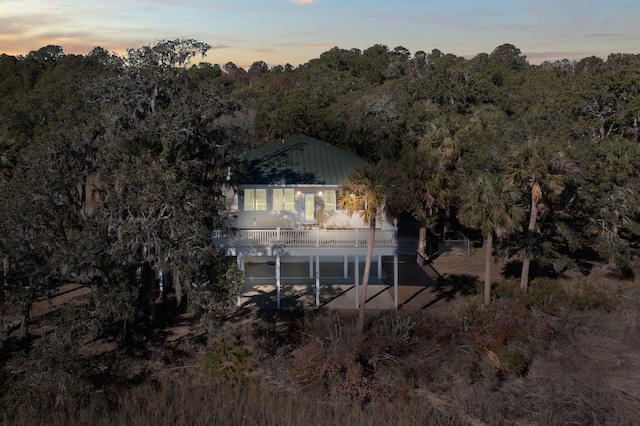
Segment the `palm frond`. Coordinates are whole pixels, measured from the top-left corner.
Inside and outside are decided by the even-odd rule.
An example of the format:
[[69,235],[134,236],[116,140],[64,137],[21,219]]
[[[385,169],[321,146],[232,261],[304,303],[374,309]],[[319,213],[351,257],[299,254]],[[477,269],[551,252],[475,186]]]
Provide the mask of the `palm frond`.
[[341,209],[345,210],[350,217],[356,212],[360,214],[364,222],[368,225],[378,217],[385,207],[388,187],[384,171],[379,167],[368,165],[353,168],[349,174],[346,181],[339,188],[338,204]]

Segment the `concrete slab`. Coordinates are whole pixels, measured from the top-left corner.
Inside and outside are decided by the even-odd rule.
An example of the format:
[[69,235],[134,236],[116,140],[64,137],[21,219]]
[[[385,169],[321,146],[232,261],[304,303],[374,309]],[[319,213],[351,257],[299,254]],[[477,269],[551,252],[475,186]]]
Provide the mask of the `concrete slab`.
[[[281,290],[280,309],[316,309],[316,292],[315,283],[300,284],[282,283]],[[356,309],[356,293],[354,284],[320,284],[320,308],[329,309]],[[277,288],[275,284],[249,284],[245,285],[245,290],[240,300],[241,308],[277,309]],[[367,292],[367,300],[366,305],[367,309],[394,309],[393,298],[388,286],[380,284],[369,284]]]
[[[423,267],[417,264],[415,252],[398,257],[398,309],[410,309],[450,312],[456,305],[470,295],[475,294],[480,281],[479,275],[484,269],[484,250],[477,250],[470,256],[444,256],[437,258],[430,264]],[[353,269],[353,262],[349,266],[349,275],[347,279],[342,278],[343,263],[335,263],[331,265],[321,265],[320,292],[320,309],[356,309]],[[316,290],[315,279],[287,277],[289,273],[296,273],[308,277],[309,267],[308,262],[297,265],[285,265],[282,271],[285,276],[281,281],[280,309],[316,309]],[[255,267],[273,269],[261,269],[267,278],[246,278],[243,294],[240,300],[242,307],[250,309],[277,309],[277,291],[274,278],[267,277],[272,272],[275,277],[275,266],[262,264]],[[374,263],[372,267],[372,275],[367,293],[367,309],[374,310],[393,309],[393,257],[385,257],[382,262],[383,276],[381,280],[376,277],[377,269]],[[473,270],[479,274],[464,274],[458,267],[461,262],[465,264],[464,271]],[[360,262],[361,274],[365,262]],[[330,272],[335,278],[326,277]]]
[[[299,258],[297,262],[283,257],[281,264],[281,282],[280,309],[313,309],[317,307],[316,301],[315,261],[310,265],[308,260],[301,262]],[[320,265],[320,287],[319,304],[320,308],[335,309],[356,309],[355,268],[353,260],[347,263],[347,278],[344,278],[344,263],[323,259]],[[277,309],[277,290],[275,274],[275,262],[262,258],[260,262],[245,262],[245,283],[239,305],[246,308]],[[378,268],[377,259],[372,263],[367,294],[367,309],[394,309],[393,268],[393,257],[382,257],[382,276],[378,279]],[[428,276],[424,274],[419,280],[413,273],[408,273],[406,269],[412,268],[416,257],[411,256],[407,259],[399,259],[399,278],[401,284],[403,279],[415,285],[430,283]],[[359,263],[359,277],[358,282],[361,286],[365,263],[363,258]]]
[[[476,278],[459,275],[454,266],[443,263],[447,256],[435,260],[432,264],[421,266],[416,263],[416,254],[417,238],[400,238],[398,246],[398,304],[400,309],[448,309],[452,302],[473,291],[476,285]],[[308,258],[281,257],[281,309],[316,309],[316,293],[315,270],[315,259],[310,266]],[[351,257],[347,265],[347,279],[344,278],[344,262],[338,257],[329,258],[322,256],[320,267],[320,308],[333,309],[356,309],[354,261]],[[245,284],[240,301],[242,307],[260,309],[277,309],[277,292],[275,274],[275,260],[262,258],[245,264]],[[372,263],[368,292],[367,309],[394,309],[393,266],[393,257],[385,255],[382,259],[382,279],[377,278],[378,267],[376,260]],[[462,262],[466,265],[478,263],[482,267],[484,260],[482,253],[478,251],[471,256],[452,256],[457,263]],[[361,284],[365,261],[361,259],[359,263],[359,282]]]

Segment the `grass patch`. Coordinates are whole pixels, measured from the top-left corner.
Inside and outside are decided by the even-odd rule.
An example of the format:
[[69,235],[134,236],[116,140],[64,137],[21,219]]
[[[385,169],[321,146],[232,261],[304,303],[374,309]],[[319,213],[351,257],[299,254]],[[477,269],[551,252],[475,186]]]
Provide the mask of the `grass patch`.
[[535,423],[542,424],[633,424],[640,399],[640,343],[638,290],[628,282],[623,290],[605,283],[580,282],[573,286],[551,280],[533,280],[530,293],[524,295],[505,281],[494,303],[486,307],[472,299],[447,317],[431,315],[428,309],[370,313],[364,336],[355,331],[355,311],[260,312],[250,317],[243,311],[221,323],[215,334],[168,344],[161,329],[132,339],[132,343],[98,359],[85,357],[63,334],[52,334],[28,351],[7,353],[1,366],[0,421],[5,424],[98,424],[203,424],[262,425],[301,424],[399,425],[430,424],[446,425]]

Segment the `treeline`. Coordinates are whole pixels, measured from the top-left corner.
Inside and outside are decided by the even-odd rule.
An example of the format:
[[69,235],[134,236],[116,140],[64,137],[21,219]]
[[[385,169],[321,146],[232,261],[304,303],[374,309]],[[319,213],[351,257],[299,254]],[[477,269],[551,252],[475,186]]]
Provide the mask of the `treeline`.
[[[124,330],[139,315],[154,318],[155,281],[160,273],[179,299],[186,289],[196,315],[205,315],[225,306],[240,284],[238,270],[210,245],[210,229],[220,226],[221,188],[234,183],[241,173],[240,153],[262,143],[302,133],[354,151],[372,163],[382,163],[392,172],[393,194],[388,205],[395,212],[409,212],[440,236],[464,224],[498,239],[497,250],[531,264],[535,274],[560,274],[586,257],[603,259],[618,271],[629,271],[638,239],[640,172],[640,56],[623,54],[531,65],[516,47],[508,44],[468,59],[435,49],[428,53],[377,45],[364,50],[334,48],[301,66],[270,66],[258,60],[247,71],[232,64],[193,63],[211,47],[195,40],[173,40],[134,49],[119,57],[97,47],[86,56],[65,54],[59,46],[47,46],[23,56],[0,55],[0,253],[3,257],[1,303],[4,314],[19,314],[26,326],[32,303],[65,282],[78,282],[93,290],[89,318],[100,326],[118,324]],[[473,202],[470,192],[486,176],[500,177],[501,183],[517,189],[516,202],[528,212],[506,228],[495,227],[489,232],[460,210]],[[18,324],[3,324],[4,335]]]

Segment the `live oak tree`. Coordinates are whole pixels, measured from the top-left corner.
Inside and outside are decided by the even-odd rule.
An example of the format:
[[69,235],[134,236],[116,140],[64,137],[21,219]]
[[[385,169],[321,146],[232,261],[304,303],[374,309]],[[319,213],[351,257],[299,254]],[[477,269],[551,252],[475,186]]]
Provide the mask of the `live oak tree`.
[[4,202],[0,212],[0,251],[3,257],[4,302],[19,314],[24,337],[32,304],[55,288],[68,273],[69,259],[73,257],[73,246],[69,244],[73,234],[78,233],[80,197],[77,189],[83,178],[87,140],[84,123],[88,118],[93,105],[83,104],[78,86],[82,87],[86,70],[81,57],[62,55],[61,49],[50,47],[28,55],[20,65],[28,69],[29,85],[15,88],[20,95],[13,114],[1,122],[5,137],[11,138],[13,147],[11,172],[0,190]]
[[16,143],[12,140],[7,137],[0,135],[0,185],[6,184],[10,179],[13,173],[13,169],[15,165],[16,159]]
[[[155,280],[160,271],[171,274],[178,301],[182,292],[203,288],[204,283],[213,283],[216,276],[225,276],[224,268],[232,268],[231,263],[225,263],[210,242],[211,229],[221,226],[219,213],[222,208],[221,188],[243,149],[242,141],[251,139],[250,112],[241,105],[223,97],[206,87],[196,86],[185,66],[193,56],[206,52],[208,45],[190,40],[161,41],[155,45],[129,51],[124,65],[113,69],[110,78],[94,92],[95,101],[101,103],[104,129],[95,154],[95,170],[100,179],[95,188],[100,202],[89,219],[94,230],[103,234],[106,246],[101,255],[106,264],[100,267],[98,297],[101,304],[116,314],[118,305],[131,307],[137,287],[141,288],[138,309],[153,320],[156,294]],[[224,303],[237,288],[219,292],[216,303]],[[132,319],[133,312],[129,308],[118,318],[124,321]],[[212,264],[224,269],[216,271]]]
[[[0,136],[0,190],[9,181],[12,176],[16,158],[15,143],[4,136]],[[0,326],[3,322],[3,316],[5,285],[9,276],[10,259],[8,253],[2,251],[2,280],[0,283]]]
[[608,138],[599,145],[595,151],[596,156],[588,171],[589,186],[591,190],[583,196],[588,200],[590,219],[590,228],[594,230],[596,237],[596,250],[609,264],[614,269],[627,269],[633,264],[630,240],[640,234],[640,146],[635,142],[617,137]]
[[1,211],[0,253],[3,257],[4,308],[8,303],[21,313],[26,326],[31,304],[68,279],[93,289],[93,319],[129,325],[138,312],[153,317],[155,280],[157,271],[172,272],[176,294],[195,289],[208,296],[207,303],[194,306],[205,313],[225,305],[239,284],[233,265],[210,244],[211,229],[220,226],[218,213],[223,205],[221,186],[234,184],[227,179],[244,147],[243,143],[253,139],[253,112],[221,90],[222,84],[199,84],[185,66],[191,58],[206,51],[208,45],[190,40],[165,41],[130,52],[122,59],[96,47],[87,57],[64,55],[60,49],[49,48],[16,62],[16,72],[28,72],[28,85],[12,88],[20,101],[0,121],[0,131],[20,142],[15,164],[7,182],[0,188],[5,202]]

